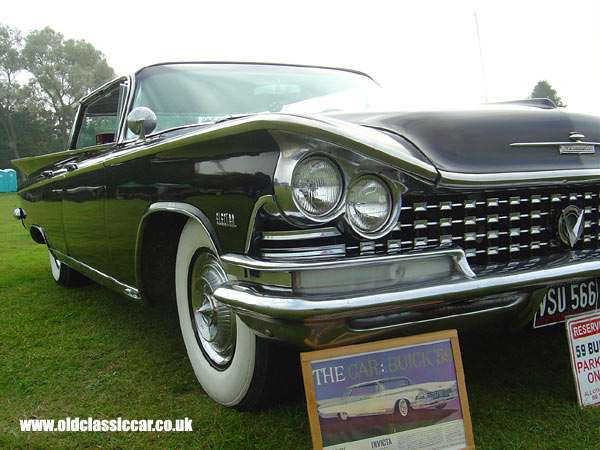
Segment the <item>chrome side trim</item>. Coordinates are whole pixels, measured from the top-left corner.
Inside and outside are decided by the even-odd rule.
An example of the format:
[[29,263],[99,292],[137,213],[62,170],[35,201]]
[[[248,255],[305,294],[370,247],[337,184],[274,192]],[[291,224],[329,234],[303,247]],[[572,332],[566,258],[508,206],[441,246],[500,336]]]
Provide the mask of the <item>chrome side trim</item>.
[[[570,141],[560,142],[531,142],[511,143],[510,146],[513,147],[533,147],[556,146],[562,146],[560,145],[572,146],[580,144],[583,145],[600,145],[600,142],[574,141],[576,142]],[[571,135],[574,137],[579,135]]]
[[262,233],[262,241],[286,241],[293,240],[291,241],[310,239],[326,238],[340,236],[341,232],[335,227],[328,227],[322,228],[304,230],[282,231],[270,231]]
[[[189,144],[257,130],[274,130],[287,131],[314,138],[358,152],[363,156],[377,160],[384,166],[400,170],[407,174],[431,182],[437,180],[438,172],[434,166],[418,159],[408,150],[393,139],[381,132],[344,121],[322,116],[297,115],[277,113],[261,113],[224,122],[208,125],[181,136],[165,137],[161,136],[159,140],[151,140],[143,147],[124,147],[117,156],[108,160],[107,165],[118,164],[136,158],[155,154],[173,147],[176,142],[183,146]],[[133,143],[135,139],[119,141],[119,144]],[[131,106],[133,95],[129,100]]]
[[337,260],[324,260],[318,261],[312,260],[308,262],[298,261],[272,261],[252,258],[246,255],[234,254],[230,253],[221,256],[221,260],[225,263],[240,267],[246,269],[271,272],[289,272],[309,270],[328,269],[342,269],[354,265],[370,265],[403,261],[432,258],[443,256],[447,256],[453,259],[456,269],[467,278],[475,278],[476,276],[469,265],[463,250],[458,248],[449,248],[449,249],[426,251],[415,253],[398,254],[375,256],[367,256]]
[[517,182],[520,187],[529,186],[547,185],[549,183],[560,184],[598,182],[600,179],[600,169],[574,169],[572,170],[563,170],[541,171],[501,173],[479,174],[473,174],[452,172],[440,170],[441,178],[438,184],[441,187],[468,188],[476,188],[481,189],[482,186],[513,187]]
[[99,283],[131,298],[140,301],[141,297],[137,288],[133,287],[121,282],[114,278],[75,259],[55,249],[50,249],[55,258],[64,263],[75,270],[80,272],[87,277]]
[[262,206],[271,203],[275,203],[272,195],[264,195],[257,200],[251,213],[246,236],[245,250],[246,254],[249,250],[252,242],[252,235],[258,212]]
[[280,249],[262,248],[262,256],[265,258],[277,259],[283,261],[285,261],[291,258],[314,257],[323,257],[341,255],[346,255],[346,248],[345,244],[338,244],[336,245],[328,245],[317,247],[310,247],[288,248]]

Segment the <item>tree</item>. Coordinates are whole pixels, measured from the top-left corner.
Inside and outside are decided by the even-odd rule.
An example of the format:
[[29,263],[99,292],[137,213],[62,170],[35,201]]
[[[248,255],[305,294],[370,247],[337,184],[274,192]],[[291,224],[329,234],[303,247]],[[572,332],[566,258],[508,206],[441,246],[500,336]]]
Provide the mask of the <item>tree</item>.
[[28,35],[22,52],[26,68],[32,75],[30,85],[35,95],[44,100],[46,106],[54,115],[58,132],[63,142],[63,147],[67,145],[74,112],[74,103],[92,90],[115,76],[113,69],[109,67],[103,54],[88,43],[82,40],[64,39],[63,35],[47,27],[42,30],[33,31]]
[[561,107],[565,106],[562,102],[561,98],[557,94],[556,90],[552,88],[549,82],[545,80],[540,80],[536,85],[533,90],[530,98],[546,98],[552,100],[556,105]]
[[23,101],[25,95],[21,87],[16,80],[18,74],[24,67],[23,61],[21,56],[22,40],[19,31],[4,25],[0,25],[0,123],[6,138],[6,145],[9,149],[10,157],[19,158],[14,119],[20,103]]

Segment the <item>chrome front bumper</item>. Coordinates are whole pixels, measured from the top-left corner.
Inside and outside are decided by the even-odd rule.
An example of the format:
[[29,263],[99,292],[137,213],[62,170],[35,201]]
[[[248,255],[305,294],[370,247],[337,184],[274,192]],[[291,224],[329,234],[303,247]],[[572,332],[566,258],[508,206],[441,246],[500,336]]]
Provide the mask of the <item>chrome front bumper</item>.
[[[303,349],[313,349],[337,346],[369,340],[450,328],[464,329],[484,326],[488,323],[503,322],[515,328],[522,327],[532,319],[542,300],[547,286],[600,276],[600,250],[563,253],[550,257],[489,267],[474,274],[468,266],[461,249],[452,249],[418,254],[360,258],[350,260],[295,263],[277,263],[258,260],[239,255],[228,254],[221,257],[231,278],[214,292],[215,299],[233,308],[243,321],[260,335],[285,341]],[[240,274],[256,273],[255,279],[259,281],[261,272],[267,273],[266,280],[298,271],[338,268],[342,270],[349,265],[390,263],[408,258],[419,259],[447,254],[455,262],[455,270],[452,276],[441,280],[371,290],[354,293],[318,295],[297,295],[291,287],[254,281],[250,275],[241,280]]]

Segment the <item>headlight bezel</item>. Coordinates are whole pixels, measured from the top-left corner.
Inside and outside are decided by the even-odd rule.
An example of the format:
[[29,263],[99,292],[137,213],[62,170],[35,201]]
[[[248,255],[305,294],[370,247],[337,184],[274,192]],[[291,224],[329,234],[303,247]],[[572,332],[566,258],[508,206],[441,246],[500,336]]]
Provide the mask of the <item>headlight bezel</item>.
[[[345,204],[345,217],[348,224],[352,227],[355,232],[361,233],[372,234],[381,230],[388,223],[393,207],[394,203],[390,189],[386,182],[379,177],[373,174],[364,174],[351,182],[348,188]],[[363,196],[368,194],[363,191],[369,186],[363,184],[372,182],[383,191],[379,195],[385,195],[385,200],[386,206],[385,217],[382,222],[380,219],[377,224],[371,229],[361,226],[360,220],[356,219],[351,210],[354,204],[367,203],[366,198],[361,201],[352,202],[352,196],[361,194],[355,190],[362,191]],[[362,183],[363,187],[359,187]],[[370,203],[375,203],[371,201]]]
[[[337,219],[344,222],[338,224],[338,227],[346,227],[347,231],[360,237],[372,240],[388,234],[397,223],[401,208],[401,197],[407,190],[407,184],[412,183],[412,179],[396,167],[384,163],[355,150],[336,143],[288,132],[271,130],[271,134],[279,144],[280,155],[273,178],[274,202],[273,207],[264,208],[266,212],[273,216],[280,217],[292,225],[304,228],[318,226]],[[295,168],[304,161],[315,157],[326,158],[337,167],[342,178],[343,190],[337,205],[329,212],[321,216],[308,215],[300,209],[293,198],[291,181]],[[373,233],[366,233],[355,230],[342,216],[346,210],[346,202],[349,186],[357,180],[368,175],[372,175],[383,181],[391,192],[392,208],[390,216],[382,228]]]
[[[396,225],[399,218],[402,202],[402,196],[398,185],[380,174],[370,171],[366,171],[357,175],[348,186],[344,208],[345,214],[344,218],[346,222],[350,227],[354,233],[363,238],[371,240],[377,239],[389,233]],[[355,224],[351,219],[348,209],[348,197],[352,189],[357,186],[360,182],[368,179],[372,179],[381,184],[387,192],[389,201],[389,211],[387,216],[383,223],[371,231],[362,229]]]
[[[346,186],[344,180],[344,174],[339,165],[331,158],[321,154],[317,153],[315,154],[310,154],[298,161],[293,168],[291,178],[291,191],[292,199],[297,209],[308,218],[316,222],[326,222],[334,218],[339,208],[344,205],[346,196]],[[321,161],[331,166],[337,176],[339,191],[336,199],[329,208],[320,213],[313,213],[303,206],[295,194],[295,179],[298,175],[299,170],[305,165],[314,161]]]

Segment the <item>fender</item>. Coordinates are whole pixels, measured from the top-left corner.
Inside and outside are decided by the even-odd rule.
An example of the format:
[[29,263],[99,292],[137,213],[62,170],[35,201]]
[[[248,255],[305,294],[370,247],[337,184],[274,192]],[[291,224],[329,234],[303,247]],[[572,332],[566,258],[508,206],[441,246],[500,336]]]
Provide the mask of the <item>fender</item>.
[[146,225],[151,215],[160,212],[165,212],[182,215],[195,220],[201,225],[205,235],[203,239],[208,247],[218,256],[223,253],[215,231],[207,216],[198,207],[182,202],[157,202],[150,205],[144,213],[138,227],[135,251],[136,255],[135,262],[136,284],[143,297],[143,288],[141,268],[142,268],[142,257],[143,239]]

